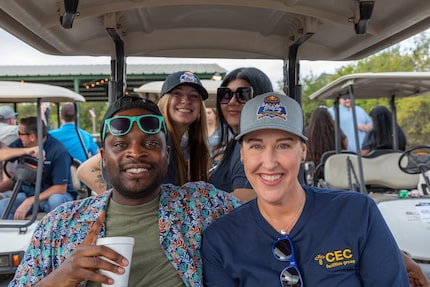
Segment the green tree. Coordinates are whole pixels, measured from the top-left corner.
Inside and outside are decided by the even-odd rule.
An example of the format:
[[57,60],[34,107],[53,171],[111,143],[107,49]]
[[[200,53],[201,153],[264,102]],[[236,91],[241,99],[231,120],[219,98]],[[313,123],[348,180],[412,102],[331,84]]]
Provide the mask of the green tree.
[[309,98],[310,95],[318,90],[327,84],[333,79],[333,75],[326,74],[322,74],[318,76],[311,74],[310,76],[304,77],[302,81],[303,83],[303,93],[302,104],[305,122],[305,126],[307,126],[310,120],[313,110],[317,107],[321,105],[328,105],[328,101],[311,101]]
[[412,59],[414,60],[415,68],[414,70],[419,71],[429,71],[430,69],[430,57],[429,53],[430,49],[430,33],[426,32],[420,34],[414,38],[414,46],[411,50],[410,52],[412,55]]

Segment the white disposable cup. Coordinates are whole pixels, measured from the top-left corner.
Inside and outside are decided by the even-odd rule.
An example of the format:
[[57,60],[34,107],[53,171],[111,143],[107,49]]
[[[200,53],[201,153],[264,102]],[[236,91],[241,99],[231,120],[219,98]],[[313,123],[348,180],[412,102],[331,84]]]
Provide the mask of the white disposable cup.
[[[96,245],[103,245],[108,247],[115,251],[123,256],[128,259],[129,263],[125,268],[125,273],[119,274],[113,273],[109,271],[100,269],[99,272],[104,275],[113,279],[115,283],[112,285],[102,284],[102,287],[128,287],[128,283],[130,271],[130,267],[132,258],[132,254],[135,241],[133,237],[107,237],[103,238],[98,238]],[[102,257],[102,259],[115,263],[110,260],[106,258]]]

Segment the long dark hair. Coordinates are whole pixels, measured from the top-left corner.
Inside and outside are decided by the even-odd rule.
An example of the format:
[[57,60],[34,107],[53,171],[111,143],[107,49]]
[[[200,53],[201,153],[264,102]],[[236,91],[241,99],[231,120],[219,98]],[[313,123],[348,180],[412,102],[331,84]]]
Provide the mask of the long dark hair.
[[[313,112],[308,126],[306,130],[306,134],[308,138],[307,145],[307,161],[313,161],[317,165],[319,164],[322,154],[327,151],[331,151],[336,149],[335,132],[335,124],[327,108],[328,107],[317,107]],[[344,138],[345,136],[341,131],[341,137],[342,149],[347,149]]]
[[[258,69],[253,67],[242,67],[234,70],[227,74],[221,84],[222,87],[226,87],[231,81],[239,79],[242,80],[247,81],[253,89],[253,95],[254,97],[260,94],[274,91],[269,77],[265,73]],[[232,127],[228,125],[228,124],[222,112],[221,108],[221,104],[217,100],[216,107],[218,116],[221,128],[221,136],[219,144],[216,148],[221,148],[225,147],[225,150],[223,158],[228,158],[231,154],[233,150],[233,146],[234,139],[230,140],[229,134],[234,134]]]
[[[375,149],[393,149],[393,136],[392,113],[384,106],[375,106],[369,113],[372,119],[373,127],[372,131],[375,145]],[[402,139],[406,138],[403,132],[400,128],[396,123],[397,134],[399,139],[399,148],[403,150],[405,149],[406,142]]]

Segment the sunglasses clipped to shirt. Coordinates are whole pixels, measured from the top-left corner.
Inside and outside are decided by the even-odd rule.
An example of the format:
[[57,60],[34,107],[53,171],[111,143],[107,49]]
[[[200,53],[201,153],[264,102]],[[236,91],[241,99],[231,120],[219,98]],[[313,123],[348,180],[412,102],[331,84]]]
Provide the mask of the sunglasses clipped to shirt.
[[128,134],[131,130],[134,122],[136,122],[138,126],[141,131],[147,134],[155,134],[159,132],[162,128],[165,134],[167,133],[165,123],[163,117],[158,115],[146,114],[147,115],[135,116],[118,116],[110,118],[105,120],[104,125],[103,132],[103,136],[102,140],[104,140],[106,136],[107,128],[112,136],[122,136]]
[[274,256],[277,260],[286,262],[289,264],[280,272],[280,282],[282,287],[304,287],[302,277],[295,260],[294,255],[294,250],[292,242],[290,237],[286,234],[276,240],[272,245],[272,252]]
[[253,88],[249,86],[250,87],[240,87],[234,92],[229,89],[230,88],[224,87],[219,87],[217,90],[217,101],[221,104],[228,104],[235,95],[237,101],[242,104],[244,104],[253,97]]

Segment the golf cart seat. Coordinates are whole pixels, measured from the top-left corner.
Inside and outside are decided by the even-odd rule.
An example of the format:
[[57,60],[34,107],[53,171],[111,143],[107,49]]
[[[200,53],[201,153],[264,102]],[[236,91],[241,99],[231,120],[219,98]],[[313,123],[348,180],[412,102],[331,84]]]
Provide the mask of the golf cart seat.
[[[408,174],[400,170],[398,163],[402,153],[395,151],[396,152],[384,153],[374,157],[362,157],[363,170],[365,185],[369,187],[382,187],[388,189],[398,190],[401,189],[411,189],[416,188],[419,179],[419,175]],[[351,183],[359,184],[356,179],[351,177],[355,174],[358,174],[358,164],[357,155],[351,154],[342,154],[334,154],[328,157],[325,163],[324,174],[324,178],[327,183],[328,187],[336,189],[351,189]]]
[[324,170],[325,164],[328,158],[333,155],[337,153],[346,154],[356,155],[356,153],[352,151],[346,150],[341,150],[340,152],[336,152],[336,150],[330,150],[332,151],[327,151],[322,154],[320,161],[320,163],[316,166],[314,176],[314,186],[316,186],[327,187],[325,182],[324,181]]

